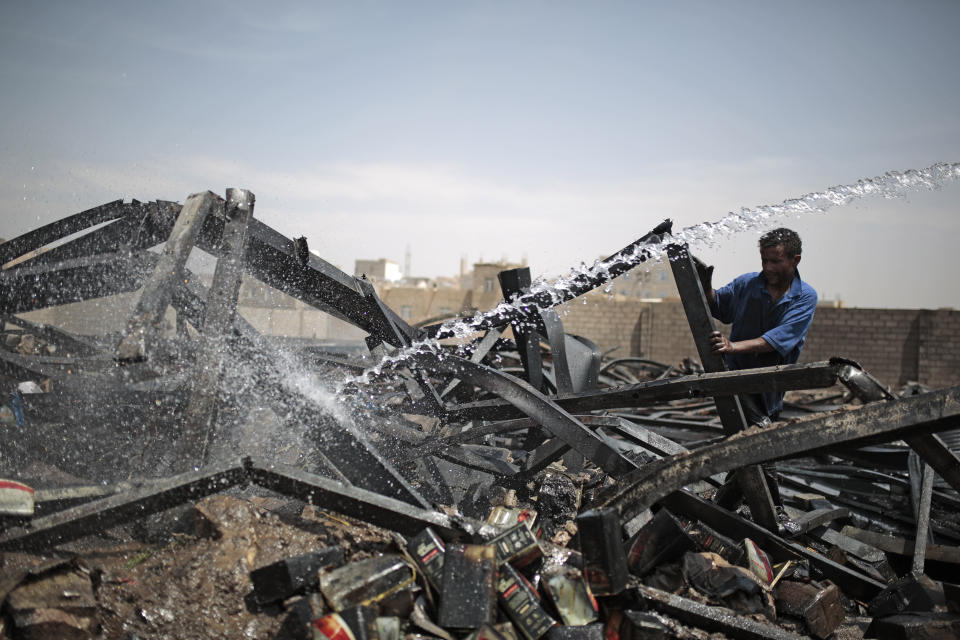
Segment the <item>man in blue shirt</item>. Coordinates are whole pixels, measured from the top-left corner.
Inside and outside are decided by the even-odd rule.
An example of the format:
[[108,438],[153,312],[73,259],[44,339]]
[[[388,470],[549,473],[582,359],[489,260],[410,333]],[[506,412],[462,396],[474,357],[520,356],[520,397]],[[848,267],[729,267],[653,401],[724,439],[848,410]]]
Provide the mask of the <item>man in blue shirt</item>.
[[[741,275],[725,286],[715,290],[711,286],[712,268],[699,263],[698,271],[714,317],[724,323],[732,324],[729,339],[716,330],[711,336],[713,350],[722,354],[730,369],[743,369],[796,363],[815,312],[817,297],[815,290],[802,280],[797,270],[801,257],[802,244],[799,235],[790,229],[778,228],[763,235],[759,242],[762,271]],[[783,406],[783,392],[770,392],[740,397],[747,420],[754,424],[766,424],[777,418]]]

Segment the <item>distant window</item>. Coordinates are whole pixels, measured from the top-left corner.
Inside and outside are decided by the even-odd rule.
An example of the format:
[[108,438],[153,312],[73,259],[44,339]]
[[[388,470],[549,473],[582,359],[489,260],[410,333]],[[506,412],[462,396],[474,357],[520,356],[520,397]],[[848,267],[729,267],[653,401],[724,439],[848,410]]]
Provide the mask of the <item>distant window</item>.
[[400,310],[400,314],[403,320],[410,320],[412,317],[412,307],[408,305],[402,305]]
[[490,292],[494,291],[494,278],[485,278],[484,283],[484,292]]
[[665,271],[661,271],[659,274],[659,280],[661,281],[665,281],[667,278],[667,274]]

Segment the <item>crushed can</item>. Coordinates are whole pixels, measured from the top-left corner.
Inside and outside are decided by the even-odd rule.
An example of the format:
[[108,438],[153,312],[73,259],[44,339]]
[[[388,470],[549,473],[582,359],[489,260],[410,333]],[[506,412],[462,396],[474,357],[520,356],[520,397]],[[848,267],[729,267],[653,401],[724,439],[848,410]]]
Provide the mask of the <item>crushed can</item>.
[[409,539],[406,545],[406,550],[430,583],[435,589],[439,590],[442,584],[443,576],[443,563],[445,547],[444,542],[433,530],[428,527],[424,531]]
[[544,609],[536,592],[521,574],[508,563],[501,564],[496,586],[498,598],[500,603],[516,627],[527,640],[537,640],[548,632],[557,623]]
[[526,566],[543,556],[543,552],[536,538],[525,522],[520,522],[489,541],[490,544],[496,547],[500,562],[506,562],[518,568]]
[[364,606],[358,606],[324,616],[313,621],[312,626],[313,640],[378,640],[377,634],[376,615],[374,609]]
[[251,571],[249,576],[254,590],[254,597],[257,603],[261,605],[284,600],[298,593],[316,589],[319,584],[319,571],[323,569],[342,566],[344,562],[344,553],[340,547],[330,547],[316,552],[310,552],[282,560]]
[[625,589],[627,581],[627,560],[623,542],[621,538],[619,517],[614,509],[591,509],[580,514],[577,519],[579,543],[584,565],[584,575],[594,595],[616,595]]
[[486,624],[492,624],[496,617],[496,602],[495,583],[497,571],[497,549],[491,545],[475,545],[449,544],[444,555],[443,578],[438,610],[437,621],[440,626],[446,628],[475,630]]
[[627,545],[627,564],[631,573],[641,578],[662,563],[667,562],[696,547],[687,535],[680,521],[666,509],[661,508],[654,517],[643,526],[630,540]]
[[414,569],[401,555],[391,554],[352,563],[321,575],[319,581],[320,590],[333,610],[338,612],[355,606],[372,604],[413,584],[415,577]]
[[599,607],[580,571],[573,569],[560,567],[543,575],[543,582],[544,590],[559,613],[564,624],[568,626],[580,626],[589,624],[598,620],[599,616]]

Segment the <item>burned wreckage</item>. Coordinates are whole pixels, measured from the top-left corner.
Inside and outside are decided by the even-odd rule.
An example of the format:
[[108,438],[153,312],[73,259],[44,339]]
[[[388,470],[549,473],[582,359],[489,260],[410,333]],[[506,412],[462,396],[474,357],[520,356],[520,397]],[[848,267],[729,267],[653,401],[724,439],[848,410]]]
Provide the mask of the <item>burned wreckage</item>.
[[[960,387],[893,394],[849,359],[730,372],[707,343],[713,325],[690,252],[670,239],[670,221],[558,287],[537,286],[526,267],[499,273],[505,302],[487,312],[435,325],[412,327],[380,299],[371,282],[345,274],[310,252],[304,238],[290,239],[253,217],[254,196],[243,189],[228,189],[224,198],[208,191],[189,196],[184,203],[117,201],[71,216],[0,244],[0,372],[5,410],[0,458],[0,637],[227,637],[246,627],[245,637],[389,639],[404,637],[516,639],[722,637],[956,637],[960,574],[960,460],[937,434],[960,427]],[[169,514],[188,510],[209,525],[212,498],[240,501],[252,493],[305,510],[320,509],[338,522],[381,530],[380,545],[351,557],[349,532],[339,546],[271,546],[236,560],[245,581],[231,616],[248,624],[212,628],[196,613],[139,610],[135,620],[102,603],[129,582],[100,567],[89,541],[117,542],[108,532],[152,518],[154,531],[185,525]],[[565,333],[557,306],[605,284],[666,249],[701,361],[674,367],[634,357],[607,358],[588,340]],[[369,354],[361,358],[310,346],[294,349],[256,331],[236,310],[244,275],[364,330]],[[87,336],[23,319],[25,312],[140,291],[120,334]],[[748,426],[737,394],[828,389],[840,383],[847,391],[797,406],[797,416],[763,429]],[[303,434],[295,462],[281,462],[246,426],[263,406],[275,412],[284,430]],[[212,284],[205,286],[185,265],[194,247],[217,258]],[[340,380],[335,409],[288,373],[303,371],[315,385]],[[773,461],[783,504],[775,506],[768,481]],[[170,308],[176,313],[176,332],[160,330]]]

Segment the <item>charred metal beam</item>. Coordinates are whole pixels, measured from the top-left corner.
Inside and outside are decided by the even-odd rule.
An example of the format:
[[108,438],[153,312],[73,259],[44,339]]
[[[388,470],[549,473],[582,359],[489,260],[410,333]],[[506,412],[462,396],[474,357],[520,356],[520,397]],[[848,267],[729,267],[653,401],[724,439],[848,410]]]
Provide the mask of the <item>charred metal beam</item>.
[[566,395],[571,394],[575,391],[574,384],[565,333],[558,313],[552,309],[542,310],[539,315],[546,337],[551,349],[550,353],[555,386],[557,391],[557,395]]
[[[521,308],[550,308],[573,299],[602,285],[625,273],[650,258],[660,254],[656,246],[661,240],[661,236],[670,232],[672,225],[671,220],[666,220],[650,232],[599,263],[593,274],[579,273],[565,282],[565,286],[558,290],[537,288],[521,296],[510,305],[502,304],[486,313],[466,322],[469,329],[475,331],[504,326],[510,323],[513,319],[525,315]],[[454,337],[454,331],[445,324],[431,325],[424,329],[428,336],[438,339]]]
[[592,462],[611,475],[620,475],[634,468],[633,464],[611,445],[599,437],[575,418],[552,402],[548,398],[524,381],[489,367],[456,357],[425,352],[414,355],[415,360],[424,366],[436,370],[444,371],[502,397],[539,423],[548,431],[565,442]]
[[[842,534],[885,552],[909,557],[913,557],[915,553],[916,541],[867,530],[848,525],[843,527],[841,531]],[[960,570],[960,547],[926,543],[924,553],[925,560],[955,564]]]
[[890,441],[909,435],[951,429],[960,413],[960,387],[952,387],[880,404],[870,404],[858,410],[813,417],[792,423],[778,423],[765,429],[753,429],[722,441],[673,458],[656,461],[640,468],[623,479],[616,495],[604,501],[604,505],[614,505],[628,516],[638,513],[680,487],[709,475],[763,462],[798,456],[814,451],[821,451],[832,446]]
[[116,219],[124,214],[123,200],[116,200],[53,222],[12,239],[0,245],[0,266],[5,264],[31,251],[35,251],[50,243],[98,224]]
[[[960,456],[950,450],[942,440],[935,435],[920,435],[905,439],[907,443],[923,460],[927,464],[933,467],[942,478],[955,490],[960,492]],[[841,364],[840,373],[840,380],[854,395],[864,403],[885,400],[894,400],[895,396],[888,391],[877,379],[865,371],[855,361],[838,359],[837,362]]]
[[250,480],[257,485],[322,507],[408,536],[417,534],[428,526],[448,540],[464,539],[480,527],[479,523],[472,523],[465,519],[456,520],[450,516],[425,508],[419,508],[398,500],[354,486],[347,486],[325,477],[312,474],[296,468],[254,461],[249,470]]
[[243,465],[233,465],[200,472],[191,472],[151,482],[145,487],[83,504],[45,517],[32,520],[27,527],[10,530],[0,536],[0,548],[5,550],[38,548],[65,543],[169,508],[185,502],[199,499],[245,482],[247,473]]
[[0,350],[0,368],[5,374],[20,380],[38,380],[45,378],[62,379],[84,373],[91,374],[100,374],[115,368],[116,364],[112,359],[106,356],[94,357],[44,356],[25,356]]
[[[264,283],[311,306],[352,324],[370,333],[376,332],[380,328],[369,315],[369,305],[365,300],[357,278],[348,275],[310,252],[306,265],[302,264],[296,250],[295,242],[262,222],[252,219],[249,226],[245,265],[247,273]],[[198,240],[198,246],[212,252],[220,235],[216,222],[209,222]],[[420,330],[413,328],[394,312],[387,309],[390,320],[410,341],[422,335]],[[397,340],[391,337],[390,344],[396,347],[402,346]]]
[[[933,468],[954,490],[960,492],[960,456],[949,448],[940,437],[935,434],[908,436],[903,439],[926,464]],[[953,428],[960,424],[959,419]]]
[[[721,355],[713,351],[710,339],[714,326],[707,301],[691,255],[685,245],[670,244],[667,248],[670,263],[683,306],[703,368],[708,372],[726,371],[727,367]],[[778,525],[772,497],[761,469],[755,466],[745,466],[737,469],[736,481],[750,507],[752,516],[769,530],[776,530]],[[730,436],[748,427],[739,398],[735,396],[715,396],[716,409],[725,432]]]
[[19,267],[0,271],[0,309],[9,314],[18,313],[137,290],[155,265],[157,256],[144,252],[132,255],[118,253],[108,254],[68,260],[54,265],[46,264]]
[[217,404],[225,342],[231,332],[243,273],[242,262],[245,251],[247,229],[254,210],[255,196],[252,192],[242,189],[231,188],[226,190],[225,222],[221,239],[219,256],[206,304],[192,393],[184,415],[180,444],[180,460],[200,466],[207,461],[211,437],[217,414]]
[[919,503],[917,509],[917,523],[915,539],[916,540],[912,564],[912,571],[918,574],[923,572],[924,567],[926,547],[924,543],[927,539],[930,526],[930,511],[933,487],[934,471],[929,465],[923,463],[921,490]]
[[[540,349],[540,335],[538,330],[541,324],[536,317],[537,307],[522,309],[526,315],[517,314],[510,322],[527,382],[538,391],[543,389],[543,368],[542,355]],[[499,271],[498,279],[504,300],[512,302],[518,299],[531,286],[531,276],[529,267]]]
[[504,460],[500,460],[480,455],[464,445],[448,447],[434,454],[437,457],[470,469],[498,476],[504,476],[509,477],[514,475],[519,471],[518,467]]
[[122,205],[124,212],[122,217],[112,222],[42,253],[31,259],[28,265],[55,264],[69,259],[114,252],[128,253],[149,248],[164,242],[170,234],[182,206],[176,203],[168,201],[158,201],[147,203],[134,202]]
[[97,355],[101,353],[101,347],[89,338],[71,333],[62,329],[53,326],[37,323],[12,315],[0,315],[0,326],[4,326],[4,330],[9,330],[4,325],[12,324],[20,328],[23,332],[39,336],[49,343],[66,352],[69,357]]
[[[324,459],[336,468],[336,472],[356,484],[417,506],[425,507],[429,504],[396,469],[381,455],[358,427],[347,420],[337,423],[334,428],[328,428],[329,413],[322,405],[284,384],[286,378],[282,363],[296,362],[298,357],[280,350],[252,327],[240,314],[234,314],[233,329],[239,337],[236,350],[231,351],[232,362],[239,368],[250,363],[257,363],[262,367],[256,372],[257,390],[278,415],[295,415],[302,423],[322,432]],[[192,322],[198,322],[205,312],[207,293],[206,287],[193,281],[175,289],[178,309],[188,314]]]
[[729,609],[705,604],[668,592],[642,585],[631,587],[630,592],[645,607],[658,611],[699,629],[720,633],[725,637],[747,640],[802,640],[803,637],[774,625],[761,622],[745,616],[732,615]]
[[215,209],[222,212],[223,200],[209,191],[190,195],[181,211],[166,243],[162,254],[153,272],[148,279],[134,311],[129,319],[124,336],[117,348],[117,356],[120,361],[138,361],[146,358],[150,343],[154,338],[157,324],[161,321],[173,295],[173,290],[182,279],[183,269],[206,217]]
[[[470,354],[469,359],[471,362],[480,363],[483,359],[498,342],[503,332],[501,329],[492,329],[487,331],[483,337],[477,344]],[[460,379],[452,379],[440,394],[441,399],[453,391],[460,383]]]
[[[784,365],[744,370],[705,373],[640,383],[632,385],[551,398],[565,410],[575,413],[618,408],[633,408],[672,400],[707,397],[730,396],[740,393],[755,393],[819,388],[831,386],[837,382],[839,366],[831,362],[818,362],[806,364]],[[498,400],[457,405],[449,409],[450,420],[501,419],[516,417],[519,412],[508,403]]]
[[[371,339],[390,344],[398,344],[402,347],[409,347],[412,339],[405,333],[406,329],[395,322],[393,313],[378,296],[372,284],[364,280],[358,282],[367,305],[369,318],[373,323],[374,328],[367,340],[368,348],[372,343]],[[423,399],[419,404],[423,406],[425,412],[438,417],[443,417],[445,413],[443,402],[424,371],[418,367],[411,367],[411,372],[423,395]]]

